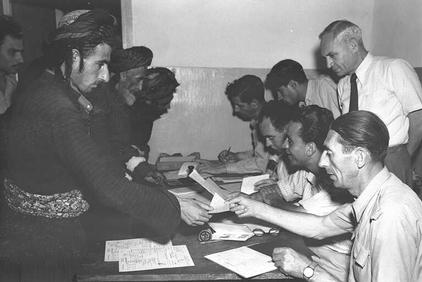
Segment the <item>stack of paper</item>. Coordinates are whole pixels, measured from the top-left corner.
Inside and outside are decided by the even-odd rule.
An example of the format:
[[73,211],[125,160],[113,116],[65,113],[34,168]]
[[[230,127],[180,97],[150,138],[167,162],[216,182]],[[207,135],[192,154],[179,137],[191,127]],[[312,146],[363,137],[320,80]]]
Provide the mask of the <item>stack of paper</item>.
[[254,234],[250,228],[248,226],[239,224],[230,224],[224,223],[210,222],[209,225],[215,232],[212,235],[211,240],[224,240],[241,241],[245,241],[254,236]]
[[249,278],[260,274],[275,270],[277,269],[271,257],[267,255],[261,253],[244,246],[242,247],[209,255],[204,257],[236,273],[245,278]]
[[119,261],[119,272],[137,271],[162,268],[170,268],[190,266],[194,266],[193,262],[186,245],[173,246],[170,240],[167,244],[160,244],[151,240],[143,238],[139,238],[135,239],[121,240],[106,241],[105,252],[105,261]]

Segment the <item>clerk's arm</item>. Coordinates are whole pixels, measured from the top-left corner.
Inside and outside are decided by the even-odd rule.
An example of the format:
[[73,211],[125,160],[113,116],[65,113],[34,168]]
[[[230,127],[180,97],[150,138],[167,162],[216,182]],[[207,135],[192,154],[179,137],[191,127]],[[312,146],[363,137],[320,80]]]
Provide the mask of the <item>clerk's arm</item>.
[[[272,207],[264,203],[253,200],[243,196],[238,196],[229,200],[230,210],[234,212],[240,217],[244,217],[251,216],[271,223],[279,226],[287,230],[305,237],[321,239],[343,234],[354,230],[351,221],[345,220],[347,214],[351,213],[351,205],[345,205],[340,208],[329,215],[325,216],[318,216],[311,214],[300,212],[296,212],[284,210]],[[333,218],[338,218],[338,221],[334,221]],[[339,216],[336,215],[338,212]]]

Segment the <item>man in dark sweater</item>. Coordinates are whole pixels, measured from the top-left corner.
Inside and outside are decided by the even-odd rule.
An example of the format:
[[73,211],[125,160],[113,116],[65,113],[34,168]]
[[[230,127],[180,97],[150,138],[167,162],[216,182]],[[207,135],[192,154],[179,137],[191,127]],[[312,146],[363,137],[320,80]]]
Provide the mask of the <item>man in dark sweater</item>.
[[93,10],[81,15],[72,22],[59,28],[49,49],[50,60],[46,71],[36,80],[26,87],[16,104],[4,129],[7,168],[5,184],[6,205],[2,205],[0,225],[0,271],[7,281],[13,279],[13,271],[18,269],[20,278],[24,280],[25,275],[32,281],[70,281],[84,249],[84,235],[78,218],[88,210],[89,206],[82,194],[89,190],[105,204],[127,214],[141,223],[155,235],[170,236],[180,223],[181,215],[189,224],[201,224],[209,219],[208,213],[190,206],[186,207],[184,200],[178,199],[164,189],[138,184],[125,178],[125,169],[117,159],[103,151],[92,137],[92,111],[96,106],[85,96],[109,80],[108,64],[110,57],[115,19],[103,10]]

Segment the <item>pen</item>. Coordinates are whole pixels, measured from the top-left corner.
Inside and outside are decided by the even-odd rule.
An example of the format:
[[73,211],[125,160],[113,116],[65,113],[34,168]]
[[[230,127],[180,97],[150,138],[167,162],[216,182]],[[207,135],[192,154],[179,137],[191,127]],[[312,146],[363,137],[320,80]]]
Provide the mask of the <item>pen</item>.
[[229,146],[227,150],[226,149],[227,152],[227,156],[229,154],[231,150],[231,146]]

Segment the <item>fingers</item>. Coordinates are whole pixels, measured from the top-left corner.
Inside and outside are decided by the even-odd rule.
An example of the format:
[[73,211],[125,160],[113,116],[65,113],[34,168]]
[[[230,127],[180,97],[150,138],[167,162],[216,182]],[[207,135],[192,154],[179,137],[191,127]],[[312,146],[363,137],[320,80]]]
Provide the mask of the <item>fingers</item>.
[[197,205],[201,208],[206,210],[209,211],[213,210],[213,208],[209,205],[200,201],[196,200]]

